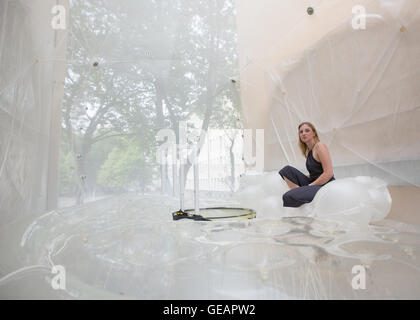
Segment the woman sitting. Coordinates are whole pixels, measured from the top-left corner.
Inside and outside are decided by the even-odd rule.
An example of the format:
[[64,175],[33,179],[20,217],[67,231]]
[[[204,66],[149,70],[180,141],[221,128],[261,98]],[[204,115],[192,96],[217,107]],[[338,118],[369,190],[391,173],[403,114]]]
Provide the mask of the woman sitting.
[[298,126],[299,138],[299,146],[303,154],[306,158],[306,167],[309,173],[308,177],[292,166],[286,166],[279,171],[279,173],[289,186],[291,190],[287,192],[283,195],[283,207],[298,207],[305,203],[311,202],[320,188],[327,183],[334,180],[332,162],[326,145],[319,140],[315,127],[310,122],[303,122]]

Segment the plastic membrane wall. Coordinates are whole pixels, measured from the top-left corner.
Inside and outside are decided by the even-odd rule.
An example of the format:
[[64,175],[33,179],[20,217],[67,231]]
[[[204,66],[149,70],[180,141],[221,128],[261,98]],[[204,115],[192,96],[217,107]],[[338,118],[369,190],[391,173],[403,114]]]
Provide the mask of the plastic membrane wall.
[[[395,200],[390,192],[393,187],[420,188],[419,107],[420,43],[415,39],[420,29],[420,5],[413,1],[261,1],[138,1],[88,0],[56,1],[0,0],[0,298],[5,299],[416,299],[420,298],[420,226],[388,217]],[[304,171],[304,159],[297,147],[297,125],[304,120],[315,124],[321,140],[327,144],[333,161],[336,180],[321,188],[312,202],[297,208],[283,208],[281,198],[288,187],[277,173],[284,165],[292,165]],[[158,161],[159,156],[170,160],[170,153],[156,152],[166,142],[159,138],[162,128],[172,140],[189,151],[196,145],[200,145],[200,207],[250,207],[257,212],[255,219],[230,219],[214,221],[172,220],[172,213],[180,208],[178,182],[186,180],[185,207],[194,208],[192,166],[187,164],[184,176],[176,164]],[[239,133],[245,128],[264,129],[264,173],[244,164],[234,146],[243,146]],[[197,137],[203,130],[219,129],[226,135],[202,142]],[[359,23],[366,22],[364,30],[355,29],[352,21]]]

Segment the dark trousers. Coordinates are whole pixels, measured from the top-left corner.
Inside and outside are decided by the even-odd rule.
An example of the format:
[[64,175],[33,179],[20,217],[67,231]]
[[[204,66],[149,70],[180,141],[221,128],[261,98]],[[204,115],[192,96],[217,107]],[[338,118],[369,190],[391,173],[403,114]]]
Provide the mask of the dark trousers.
[[[309,178],[301,172],[295,168],[291,166],[286,166],[279,171],[279,173],[283,179],[286,178],[300,187],[292,189],[283,195],[283,207],[298,207],[304,204],[312,201],[316,194],[322,186],[309,186],[310,183],[314,181]],[[333,177],[330,181],[334,179]]]

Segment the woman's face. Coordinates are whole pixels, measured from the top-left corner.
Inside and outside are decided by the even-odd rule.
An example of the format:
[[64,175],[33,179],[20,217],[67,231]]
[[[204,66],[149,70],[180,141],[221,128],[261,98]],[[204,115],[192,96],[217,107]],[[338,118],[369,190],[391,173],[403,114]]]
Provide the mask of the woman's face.
[[302,142],[305,143],[306,143],[314,139],[315,135],[311,127],[306,124],[304,124],[300,127],[299,132],[299,136]]

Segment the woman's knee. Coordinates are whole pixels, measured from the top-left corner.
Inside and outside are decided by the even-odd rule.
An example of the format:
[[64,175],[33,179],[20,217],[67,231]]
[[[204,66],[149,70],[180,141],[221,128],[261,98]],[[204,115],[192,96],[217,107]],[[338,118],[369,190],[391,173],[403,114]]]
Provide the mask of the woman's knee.
[[283,197],[283,203],[285,203],[289,201],[290,199],[291,201],[292,196],[291,198],[289,194],[288,193],[290,192],[286,192],[285,194],[284,192],[282,199]]
[[297,207],[301,206],[304,202],[302,200],[298,191],[298,189],[293,189],[283,194],[283,206],[286,207]]
[[283,194],[283,202],[284,206],[290,206],[290,204],[294,203],[296,200],[293,194],[292,190],[289,191]]
[[292,167],[288,165],[286,165],[286,166],[282,168],[279,172],[279,174],[282,176],[283,180],[286,176],[286,178],[290,176],[291,169]]

